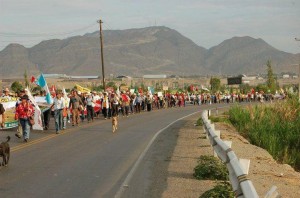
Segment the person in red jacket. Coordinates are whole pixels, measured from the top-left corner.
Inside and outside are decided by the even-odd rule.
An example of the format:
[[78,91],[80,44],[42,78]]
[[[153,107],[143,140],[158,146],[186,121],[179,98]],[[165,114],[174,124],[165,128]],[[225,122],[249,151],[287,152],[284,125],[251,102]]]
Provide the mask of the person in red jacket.
[[29,118],[33,116],[34,114],[34,109],[31,103],[30,103],[27,95],[25,95],[21,97],[21,103],[17,106],[15,114],[15,119],[19,121],[22,127],[23,132],[24,142],[28,142],[30,133],[30,125]]

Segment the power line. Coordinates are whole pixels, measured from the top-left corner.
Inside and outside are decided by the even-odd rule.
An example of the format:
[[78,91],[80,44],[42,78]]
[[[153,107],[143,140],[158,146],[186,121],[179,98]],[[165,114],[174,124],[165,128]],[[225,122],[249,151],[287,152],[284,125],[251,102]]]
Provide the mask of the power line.
[[85,30],[94,26],[96,26],[96,23],[94,23],[87,26],[85,26],[81,28],[76,29],[69,32],[53,33],[50,34],[46,33],[41,33],[37,34],[33,33],[23,33],[7,32],[0,32],[0,37],[36,37],[53,36],[60,36],[67,35],[79,32]]

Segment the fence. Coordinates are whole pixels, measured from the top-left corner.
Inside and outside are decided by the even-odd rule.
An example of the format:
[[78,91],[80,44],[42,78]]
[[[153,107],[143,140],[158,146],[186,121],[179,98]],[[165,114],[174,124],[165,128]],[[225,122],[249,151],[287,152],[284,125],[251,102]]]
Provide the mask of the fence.
[[[220,131],[216,131],[214,126],[209,119],[210,110],[205,110],[202,114],[203,128],[206,133],[211,145],[213,148],[215,156],[218,156],[226,165],[229,172],[229,176],[230,182],[237,198],[255,198],[259,197],[254,186],[251,181],[248,177],[248,172],[250,164],[250,160],[246,159],[238,159],[231,147],[232,141],[222,141],[220,138]],[[280,196],[276,190],[278,188],[274,185],[264,198],[275,198]]]

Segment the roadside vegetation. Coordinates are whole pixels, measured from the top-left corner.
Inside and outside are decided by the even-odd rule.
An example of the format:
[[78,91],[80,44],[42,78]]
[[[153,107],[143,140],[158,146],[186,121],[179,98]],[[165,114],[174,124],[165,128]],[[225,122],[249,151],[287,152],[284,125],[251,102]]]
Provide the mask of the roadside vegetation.
[[233,198],[234,196],[234,192],[233,194],[232,188],[228,181],[229,179],[229,174],[226,166],[217,157],[205,155],[200,157],[198,161],[198,165],[194,168],[194,177],[199,180],[211,180],[218,181],[217,185],[214,188],[207,191],[199,197],[202,198],[208,198],[215,197],[213,198],[224,197]]
[[234,191],[233,193],[232,188],[229,182],[220,182],[212,189],[207,191],[198,198],[234,198]]
[[229,111],[229,120],[237,129],[237,130],[253,144],[265,149],[278,161],[282,163],[287,163],[299,171],[300,169],[300,152],[299,154],[300,146],[300,105],[297,97],[291,97],[284,101],[278,102],[268,105],[258,105],[245,108],[238,106],[232,107]]
[[196,121],[195,126],[203,126],[203,121],[201,117]]
[[199,180],[228,180],[228,171],[226,166],[217,158],[213,156],[209,156],[203,155],[205,156],[201,156],[198,161],[198,165],[194,168],[194,177]]
[[210,119],[212,123],[222,122],[225,123],[230,123],[229,118],[228,120],[228,115],[224,114],[221,115],[214,116],[210,116],[209,119],[209,121]]

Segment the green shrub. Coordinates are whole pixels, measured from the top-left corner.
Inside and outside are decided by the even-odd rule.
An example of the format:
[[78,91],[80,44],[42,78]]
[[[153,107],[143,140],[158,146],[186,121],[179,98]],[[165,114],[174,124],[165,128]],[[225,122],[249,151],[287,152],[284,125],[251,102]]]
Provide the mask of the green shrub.
[[196,125],[197,126],[203,126],[203,121],[201,117],[197,120]]
[[234,193],[230,184],[231,183],[225,182],[221,182],[223,183],[220,183],[212,189],[207,191],[199,197],[202,198],[235,198]]
[[229,121],[236,127],[238,131],[252,143],[265,149],[279,162],[289,164],[296,169],[300,171],[300,158],[299,154],[300,146],[300,107],[297,97],[287,99],[287,100],[266,105],[261,105],[251,106],[244,108],[237,106],[232,107],[229,111]]
[[194,169],[194,177],[199,180],[228,180],[228,171],[226,166],[217,158],[213,156],[201,156],[199,160],[198,159],[198,164]]

